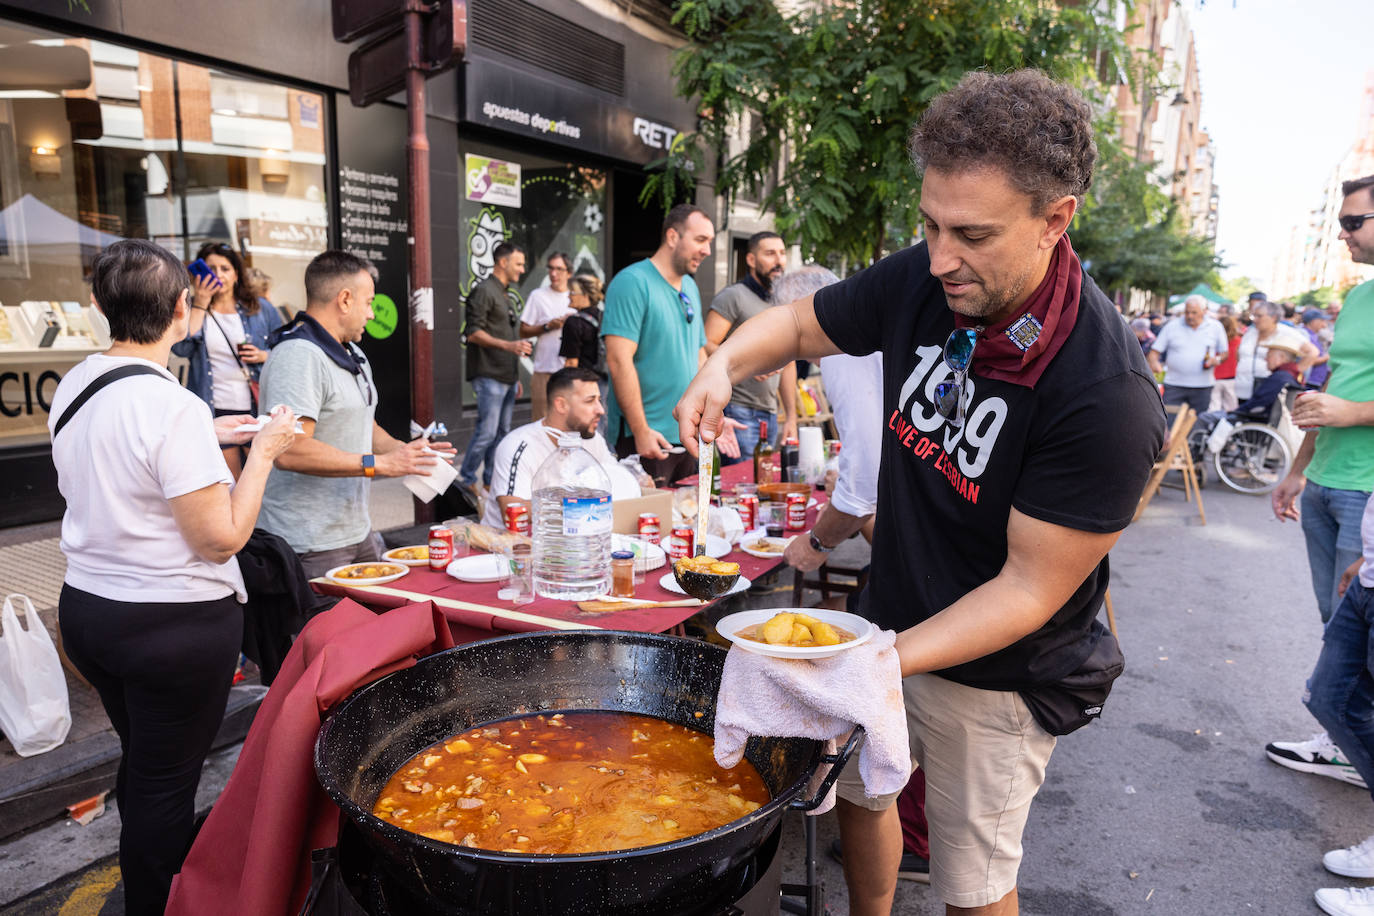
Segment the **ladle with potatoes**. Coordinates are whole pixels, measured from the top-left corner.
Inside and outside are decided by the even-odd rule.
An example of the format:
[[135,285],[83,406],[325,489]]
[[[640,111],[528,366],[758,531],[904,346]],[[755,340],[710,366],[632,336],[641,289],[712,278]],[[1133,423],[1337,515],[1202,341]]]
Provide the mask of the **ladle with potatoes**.
[[706,524],[710,502],[713,462],[714,443],[707,443],[698,438],[698,511],[695,536],[696,556],[675,559],[672,566],[673,575],[680,588],[688,595],[703,601],[710,601],[727,593],[737,583],[740,573],[739,564],[719,561],[705,554]]

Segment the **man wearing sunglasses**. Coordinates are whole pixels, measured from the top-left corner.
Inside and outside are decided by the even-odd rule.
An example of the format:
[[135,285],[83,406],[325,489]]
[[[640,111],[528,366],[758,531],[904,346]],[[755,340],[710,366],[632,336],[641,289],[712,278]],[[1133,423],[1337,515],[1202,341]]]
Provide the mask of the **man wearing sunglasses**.
[[[1281,520],[1301,520],[1318,611],[1324,624],[1337,611],[1341,598],[1336,588],[1344,571],[1361,556],[1361,523],[1364,507],[1374,486],[1374,364],[1367,356],[1368,341],[1374,338],[1374,280],[1351,289],[1338,313],[1328,362],[1329,374],[1323,391],[1300,395],[1293,407],[1293,422],[1309,429],[1289,471],[1270,496],[1275,514]],[[1361,785],[1363,780],[1345,753],[1323,732],[1307,740],[1275,741],[1266,746],[1267,757],[1290,768]],[[1343,183],[1338,233],[1356,263],[1374,264],[1374,179],[1373,175]],[[1374,876],[1374,863],[1366,869]]]
[[287,404],[298,415],[304,433],[276,461],[265,491],[259,526],[285,539],[296,552],[308,577],[320,576],[335,566],[381,559],[382,537],[372,529],[369,508],[371,478],[428,474],[438,461],[451,459],[455,453],[451,444],[419,438],[408,442],[395,439],[376,422],[377,396],[370,365],[358,345],[373,314],[376,268],[366,260],[344,251],[331,250],[314,257],[304,273],[306,308],[273,335],[271,352],[261,374],[261,405]]
[[[1027,69],[1007,74],[971,73],[932,103],[912,134],[912,155],[923,176],[921,203],[926,238],[835,285],[749,320],[711,356],[676,408],[684,441],[714,426],[735,382],[799,358],[882,352],[884,423],[871,573],[863,611],[896,636],[914,760],[926,770],[931,881],[950,913],[1015,914],[1022,829],[1057,738],[1097,716],[1122,662],[1116,642],[1097,619],[1108,577],[1106,554],[1128,523],[1165,436],[1165,414],[1141,348],[1110,302],[1083,271],[1065,233],[1090,182],[1095,158],[1091,108],[1077,92]],[[851,915],[886,914],[891,908],[903,845],[894,798],[868,798],[849,767],[841,777],[839,816]]]
[[[644,470],[659,483],[669,483],[696,472],[694,458],[680,447],[672,409],[705,358],[706,339],[699,292],[693,276],[703,261],[711,255],[715,231],[712,221],[702,209],[682,203],[672,208],[664,219],[660,247],[649,257],[618,272],[607,289],[601,330],[612,387],[608,410],[607,438],[621,458],[638,453]],[[720,442],[723,455],[736,457],[739,453],[732,426]]]

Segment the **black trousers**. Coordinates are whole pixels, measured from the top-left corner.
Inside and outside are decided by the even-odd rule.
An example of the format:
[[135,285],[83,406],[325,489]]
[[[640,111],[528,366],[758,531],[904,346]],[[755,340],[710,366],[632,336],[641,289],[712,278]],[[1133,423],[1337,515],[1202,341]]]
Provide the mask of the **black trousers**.
[[127,916],[162,915],[172,880],[184,860],[193,834],[195,794],[203,765],[224,715],[241,640],[244,613],[233,596],[208,602],[152,604],[113,601],[64,584],[59,601],[59,618],[65,653],[96,689],[123,747],[115,789],[121,823],[119,852]]
[[1184,387],[1165,384],[1162,399],[1166,406],[1181,404],[1186,404],[1190,406],[1199,414],[1206,412],[1210,407],[1210,401],[1212,386],[1202,387]]

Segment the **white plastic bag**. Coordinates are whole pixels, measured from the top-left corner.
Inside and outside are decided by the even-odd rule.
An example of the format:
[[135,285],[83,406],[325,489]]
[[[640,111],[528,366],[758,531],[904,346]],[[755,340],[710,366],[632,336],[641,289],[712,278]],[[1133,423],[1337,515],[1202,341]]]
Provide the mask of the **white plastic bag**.
[[[9,595],[0,609],[0,728],[20,756],[31,756],[51,750],[64,742],[70,728],[71,720],[66,680],[58,654],[31,601],[25,595]],[[22,625],[15,608],[21,608],[25,619]]]

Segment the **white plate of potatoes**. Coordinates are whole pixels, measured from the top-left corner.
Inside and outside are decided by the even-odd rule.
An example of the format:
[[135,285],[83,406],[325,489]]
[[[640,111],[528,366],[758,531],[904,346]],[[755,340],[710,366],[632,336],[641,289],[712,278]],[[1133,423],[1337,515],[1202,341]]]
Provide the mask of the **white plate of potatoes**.
[[872,623],[854,614],[819,608],[775,608],[744,611],[723,617],[716,625],[717,632],[740,648],[755,653],[778,658],[807,659],[828,657],[863,644],[871,638],[875,629]]

